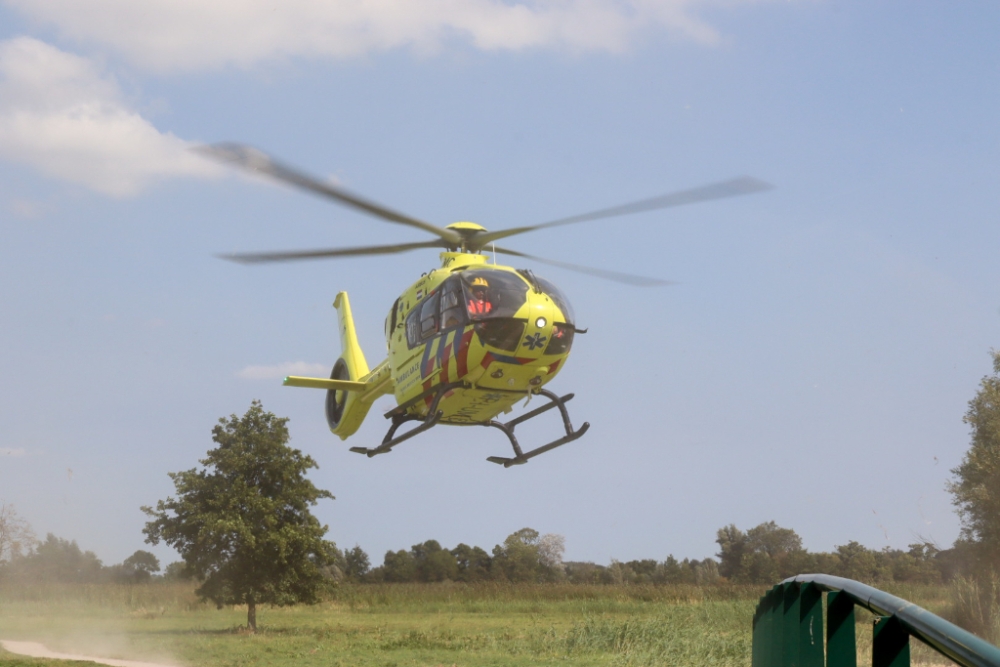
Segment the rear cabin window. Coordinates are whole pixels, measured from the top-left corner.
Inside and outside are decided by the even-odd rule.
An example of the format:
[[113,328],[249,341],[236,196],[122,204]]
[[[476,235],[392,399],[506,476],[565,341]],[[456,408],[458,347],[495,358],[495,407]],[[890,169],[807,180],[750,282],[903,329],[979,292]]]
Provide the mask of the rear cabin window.
[[418,304],[410,313],[406,319],[406,336],[409,347],[414,347],[420,343],[420,329],[419,316],[420,308]]
[[438,307],[440,299],[440,293],[436,292],[425,300],[420,309],[420,333],[422,338],[427,338],[436,334],[438,330]]
[[440,292],[434,292],[411,310],[406,319],[406,336],[409,347],[414,347],[434,336],[439,331],[439,319],[438,306],[440,299]]

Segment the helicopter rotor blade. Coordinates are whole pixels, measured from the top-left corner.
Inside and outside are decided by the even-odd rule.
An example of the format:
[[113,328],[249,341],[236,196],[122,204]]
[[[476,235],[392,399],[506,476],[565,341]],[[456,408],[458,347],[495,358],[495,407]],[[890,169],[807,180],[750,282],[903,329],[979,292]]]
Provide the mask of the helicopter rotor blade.
[[295,186],[334,200],[344,205],[357,209],[384,220],[421,229],[437,236],[453,245],[460,245],[461,237],[454,232],[414,218],[395,211],[327,182],[323,182],[296,169],[276,161],[263,152],[250,146],[233,143],[216,144],[199,146],[194,149],[198,153],[222,163],[235,165],[249,172],[262,173],[278,181]]
[[219,258],[239,263],[248,264],[342,257],[372,255],[395,254],[417,249],[446,247],[442,241],[438,240],[404,244],[332,249],[254,253],[238,253],[218,255]]
[[677,284],[671,281],[629,274],[573,264],[539,257],[525,253],[498,247],[491,248],[497,253],[524,258],[568,270],[595,276],[605,279],[626,284],[645,287]]
[[747,176],[684,190],[627,204],[555,220],[541,224],[480,233],[473,238],[474,243],[480,248],[491,242],[503,238],[540,229],[631,214],[744,195],[773,189],[772,184]]

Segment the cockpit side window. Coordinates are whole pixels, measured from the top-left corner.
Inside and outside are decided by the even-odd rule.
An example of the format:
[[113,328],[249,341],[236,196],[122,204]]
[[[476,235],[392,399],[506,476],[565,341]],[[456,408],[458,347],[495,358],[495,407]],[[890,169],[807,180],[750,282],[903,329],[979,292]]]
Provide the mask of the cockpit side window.
[[468,320],[467,307],[465,301],[462,283],[458,276],[453,276],[442,285],[440,306],[441,314],[441,329],[444,330],[465,325]]

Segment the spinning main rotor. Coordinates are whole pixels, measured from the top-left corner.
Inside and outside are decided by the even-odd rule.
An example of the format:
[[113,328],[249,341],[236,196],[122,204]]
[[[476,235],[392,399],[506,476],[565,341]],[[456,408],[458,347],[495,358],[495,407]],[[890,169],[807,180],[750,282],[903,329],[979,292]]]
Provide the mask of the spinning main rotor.
[[217,161],[239,167],[247,171],[268,176],[276,180],[311,192],[386,221],[417,228],[438,237],[429,241],[390,245],[275,252],[226,254],[222,258],[242,263],[258,263],[355,256],[392,254],[427,248],[476,253],[488,248],[493,252],[527,259],[628,284],[644,286],[670,284],[665,281],[551,260],[495,245],[498,240],[536,230],[755,193],[772,189],[770,184],[748,176],[740,177],[613,207],[533,225],[491,231],[472,223],[456,223],[443,228],[398,212],[336,186],[313,177],[281,163],[255,148],[233,142],[197,147],[198,152]]

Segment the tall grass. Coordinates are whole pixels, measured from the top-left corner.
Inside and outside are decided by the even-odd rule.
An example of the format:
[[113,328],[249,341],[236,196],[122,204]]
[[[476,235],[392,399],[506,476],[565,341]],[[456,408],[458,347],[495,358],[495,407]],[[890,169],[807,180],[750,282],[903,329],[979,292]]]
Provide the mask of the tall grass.
[[762,594],[762,587],[738,585],[700,586],[690,585],[638,585],[614,586],[595,584],[513,584],[505,582],[487,582],[465,583],[444,582],[439,584],[343,584],[330,594],[329,601],[334,604],[344,605],[354,610],[374,610],[383,611],[390,609],[409,611],[416,607],[423,610],[459,606],[466,611],[490,611],[500,609],[511,612],[514,608],[530,608],[541,603],[578,603],[598,611],[603,604],[610,610],[637,603],[672,604],[702,603],[706,601],[757,600]]
[[319,605],[258,609],[259,634],[250,637],[241,630],[246,608],[217,609],[197,602],[193,584],[7,586],[0,588],[0,626],[9,638],[42,641],[56,649],[116,657],[147,658],[172,655],[175,663],[215,667],[245,666],[292,667],[401,664],[414,665],[486,664],[513,667],[553,664],[638,666],[655,664],[749,666],[751,617],[761,589],[741,586],[625,586],[483,583],[342,585]]
[[73,606],[112,611],[132,612],[142,610],[193,610],[202,606],[194,592],[195,585],[189,582],[156,582],[141,584],[100,583],[88,584],[75,584],[52,582],[17,582],[0,585],[0,597],[5,604],[15,603],[22,609],[36,608],[44,610],[56,605],[62,608]]
[[1000,578],[994,573],[978,578],[960,578],[954,581],[951,587],[953,607],[950,615],[953,622],[994,644],[1000,643]]
[[675,605],[649,618],[637,617],[623,619],[592,617],[574,626],[564,638],[568,654],[602,652],[614,655],[612,664],[625,666],[664,665],[696,665],[730,667],[742,666],[749,663],[752,643],[751,626],[753,607],[744,601],[710,602],[694,605]]

